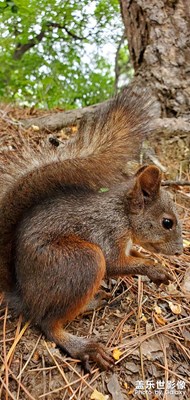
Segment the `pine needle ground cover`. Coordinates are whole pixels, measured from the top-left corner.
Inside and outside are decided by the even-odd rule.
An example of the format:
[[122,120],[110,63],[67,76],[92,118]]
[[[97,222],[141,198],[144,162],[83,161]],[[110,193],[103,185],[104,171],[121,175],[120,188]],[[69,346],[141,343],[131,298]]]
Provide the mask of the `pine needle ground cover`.
[[[176,201],[183,224],[184,252],[180,257],[165,257],[158,255],[154,256],[155,260],[162,263],[174,277],[174,281],[167,286],[162,285],[158,288],[145,277],[128,277],[123,279],[104,281],[101,288],[109,295],[104,307],[80,316],[67,326],[68,330],[80,336],[91,335],[108,347],[115,361],[115,366],[112,372],[102,372],[92,363],[91,375],[84,373],[78,360],[74,360],[65,355],[51,342],[47,341],[37,328],[23,322],[22,317],[15,318],[7,308],[1,297],[0,316],[0,398],[18,400],[44,400],[83,400],[91,399],[100,400],[146,399],[190,399],[190,391],[190,258],[190,189],[188,185],[182,187],[176,184],[169,187]],[[6,151],[17,151],[18,142],[21,146],[23,138],[28,140],[31,146],[46,145],[51,145],[48,140],[52,132],[45,132],[34,125],[29,128],[23,128],[18,121],[33,116],[38,116],[46,112],[32,109],[25,109],[2,106],[0,113],[1,124],[0,143],[0,157]],[[163,143],[154,143],[160,161],[166,168],[167,172],[163,179],[167,180],[171,177],[180,176],[184,181],[189,182],[189,175],[188,168],[182,168],[182,152],[186,151],[182,146],[176,146],[176,141],[169,139],[163,144],[167,151],[167,158],[162,148]],[[76,131],[76,127],[71,127],[52,134],[61,140],[65,140]]]

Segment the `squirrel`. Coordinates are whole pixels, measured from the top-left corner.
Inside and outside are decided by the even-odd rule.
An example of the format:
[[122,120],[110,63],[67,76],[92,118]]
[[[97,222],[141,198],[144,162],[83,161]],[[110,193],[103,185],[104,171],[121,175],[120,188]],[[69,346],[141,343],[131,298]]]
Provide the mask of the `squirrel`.
[[103,345],[90,338],[78,337],[64,330],[64,325],[83,312],[98,291],[104,277],[115,277],[129,275],[146,275],[154,282],[168,284],[172,277],[166,270],[151,259],[144,257],[131,246],[137,244],[154,253],[162,253],[168,255],[180,255],[183,251],[181,226],[174,203],[169,194],[161,188],[161,173],[158,167],[151,165],[144,165],[132,176],[123,172],[127,162],[139,157],[142,142],[153,130],[154,107],[151,98],[146,92],[138,96],[131,88],[127,88],[92,114],[88,122],[83,117],[77,135],[58,148],[53,148],[33,150],[25,145],[19,153],[13,151],[5,156],[0,168],[0,227],[1,231],[0,244],[0,291],[4,293],[8,304],[38,326],[48,339],[53,341],[70,356],[81,360],[86,370],[89,370],[89,360],[97,362],[104,369],[109,369],[112,358]]

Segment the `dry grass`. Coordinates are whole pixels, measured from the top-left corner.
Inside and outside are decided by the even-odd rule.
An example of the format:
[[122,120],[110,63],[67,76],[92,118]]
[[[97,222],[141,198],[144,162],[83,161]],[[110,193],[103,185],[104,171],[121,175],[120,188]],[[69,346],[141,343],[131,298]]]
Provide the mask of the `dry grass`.
[[[103,308],[79,317],[68,326],[69,331],[79,335],[91,335],[107,345],[115,358],[115,369],[110,372],[101,372],[93,363],[91,375],[84,374],[78,361],[69,358],[60,352],[53,343],[46,341],[37,328],[23,323],[22,318],[16,319],[9,313],[1,298],[0,317],[0,399],[5,400],[12,399],[51,400],[111,399],[115,400],[130,399],[190,399],[190,391],[190,280],[190,211],[188,207],[190,194],[188,188],[176,188],[175,193],[183,223],[183,228],[185,243],[184,253],[179,257],[169,257],[155,256],[155,259],[165,265],[175,279],[168,287],[163,285],[158,288],[145,277],[119,279],[118,281],[112,280],[103,284],[105,291],[112,293],[107,305]],[[24,135],[33,143],[38,143],[39,139],[44,139],[44,133],[31,129],[22,129],[15,119],[29,116],[32,110],[13,109],[8,106],[1,109],[1,134],[0,139],[1,151],[8,151],[15,146],[15,137]],[[172,160],[172,156],[161,160],[167,167],[177,171],[180,167],[180,160]],[[188,172],[184,171],[181,178],[188,179]],[[137,384],[142,385],[143,394],[138,389]],[[156,392],[158,383],[162,388],[160,392]]]

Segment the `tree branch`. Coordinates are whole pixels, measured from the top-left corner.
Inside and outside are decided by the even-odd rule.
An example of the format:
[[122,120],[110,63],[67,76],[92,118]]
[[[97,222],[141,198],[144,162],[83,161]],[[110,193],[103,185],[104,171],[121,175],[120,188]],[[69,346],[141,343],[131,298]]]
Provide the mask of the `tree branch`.
[[182,134],[190,134],[190,118],[184,117],[179,117],[177,118],[160,118],[155,120],[155,123],[156,133],[158,133],[170,136],[172,132],[172,136]]
[[186,181],[179,181],[165,180],[167,181],[162,181],[161,185],[164,186],[190,186],[190,182]]
[[40,43],[45,35],[45,33],[49,31],[51,27],[52,28],[58,28],[64,30],[65,30],[66,33],[74,39],[77,40],[84,40],[84,38],[79,36],[72,32],[64,25],[57,23],[51,22],[47,22],[39,34],[34,37],[34,38],[29,40],[28,43],[23,44],[19,43],[17,45],[13,55],[13,59],[16,60],[20,60],[22,57],[26,52],[37,44]]
[[65,30],[67,34],[76,40],[83,40],[86,38],[82,37],[81,37],[70,31],[66,26],[67,25],[63,25],[58,23],[51,22],[47,22],[46,26],[47,25],[49,27],[54,27]]
[[14,60],[20,60],[25,53],[31,48],[33,47],[38,43],[40,43],[45,35],[45,30],[43,30],[39,33],[41,34],[36,35],[35,38],[29,40],[28,43],[24,44],[18,43],[14,52],[13,57]]
[[71,110],[60,112],[53,114],[47,114],[47,116],[43,116],[35,118],[24,120],[21,121],[24,126],[28,127],[32,125],[36,125],[40,128],[45,129],[52,131],[58,130],[68,126],[75,125],[77,125],[80,121],[83,116],[88,114],[88,115],[94,112],[99,107],[104,106],[107,102],[108,101],[86,107],[78,109]]
[[[104,107],[105,104],[109,102],[109,99],[107,101],[97,104],[79,109],[70,110],[57,113],[29,119],[21,121],[24,126],[28,127],[32,125],[37,125],[39,128],[48,130],[53,131],[61,129],[65,127],[78,124],[83,116],[92,114],[96,111],[98,107]],[[172,134],[172,136],[185,134],[186,135],[190,134],[190,121],[186,118],[179,117],[179,118],[162,118],[155,119],[155,134],[160,134],[168,136]]]

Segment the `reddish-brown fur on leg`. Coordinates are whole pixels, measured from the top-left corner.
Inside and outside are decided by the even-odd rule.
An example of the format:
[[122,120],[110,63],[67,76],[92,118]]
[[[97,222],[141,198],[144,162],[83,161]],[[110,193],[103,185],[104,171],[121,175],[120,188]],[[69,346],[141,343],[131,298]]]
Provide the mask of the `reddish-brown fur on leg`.
[[38,240],[34,241],[30,223],[27,230],[25,226],[25,235],[19,235],[16,263],[19,292],[25,315],[26,315],[39,325],[44,321],[62,319],[63,323],[71,320],[82,311],[85,306],[96,293],[105,274],[105,261],[104,256],[100,248],[96,245],[83,240],[79,237],[75,235],[61,236],[55,237],[50,240],[46,237],[45,233],[41,234],[42,241]]
[[97,363],[102,369],[110,369],[114,363],[113,358],[109,355],[104,347],[101,343],[97,343],[94,339],[80,337],[73,335],[69,333],[64,330],[62,324],[62,320],[58,320],[53,323],[49,329],[48,333],[48,337],[52,340],[61,348],[74,358],[79,359],[82,361],[84,368],[87,372],[90,372],[89,361],[93,361]]
[[60,237],[54,242],[54,246],[58,246],[66,250],[68,254],[75,253],[76,261],[76,270],[72,271],[70,269],[71,276],[73,277],[72,273],[78,278],[77,274],[81,272],[81,268],[85,268],[85,259],[82,266],[80,263],[78,266],[78,272],[77,269],[77,257],[80,252],[85,253],[86,257],[89,254],[90,258],[88,265],[88,267],[92,268],[92,277],[93,275],[93,270],[96,269],[96,275],[90,284],[89,288],[85,291],[83,282],[81,282],[82,287],[84,291],[79,298],[74,298],[71,292],[71,300],[69,308],[58,322],[58,325],[62,324],[62,326],[67,322],[72,320],[80,313],[84,310],[86,306],[94,296],[97,292],[100,286],[102,280],[105,274],[106,267],[105,263],[105,259],[103,254],[100,248],[96,245],[82,240],[78,237],[74,235],[70,235],[66,237]]
[[[80,240],[80,238],[74,236],[70,236],[66,238],[59,238],[54,244],[57,246],[61,246],[69,252],[76,252],[76,258],[80,251],[91,254],[91,268],[96,270],[96,278],[92,278],[92,282],[90,283],[87,291],[84,290],[83,295],[77,298],[73,298],[72,291],[70,294],[70,306],[66,312],[59,318],[49,320],[47,314],[47,319],[44,319],[41,326],[46,335],[74,358],[79,358],[83,363],[85,369],[89,372],[89,364],[88,362],[90,359],[96,362],[104,369],[108,369],[113,362],[112,358],[107,353],[103,346],[90,339],[81,338],[64,331],[63,327],[66,322],[76,317],[86,306],[96,293],[105,274],[105,260],[101,249],[96,245]],[[77,270],[72,272],[73,274],[77,274]],[[82,267],[85,269],[85,262]]]
[[[91,339],[87,339],[75,336],[65,332],[63,328],[65,323],[75,318],[85,307],[94,296],[98,290],[101,282],[105,274],[105,261],[104,256],[100,248],[96,245],[85,241],[76,235],[60,236],[56,238],[42,247],[35,249],[35,257],[32,257],[33,252],[32,243],[26,248],[25,239],[28,243],[27,235],[20,238],[17,259],[17,263],[18,279],[20,284],[21,300],[30,317],[39,325],[48,338],[52,340],[73,357],[81,359],[86,369],[88,369],[88,360],[91,359],[97,362],[101,367],[105,369],[109,368],[111,361],[111,357],[107,354],[102,345],[95,342]],[[45,272],[39,266],[43,259],[43,252],[48,255]],[[23,252],[23,246],[25,246],[25,257],[21,259]],[[44,272],[47,276],[44,280]],[[35,285],[34,282],[34,274],[35,276]]]

